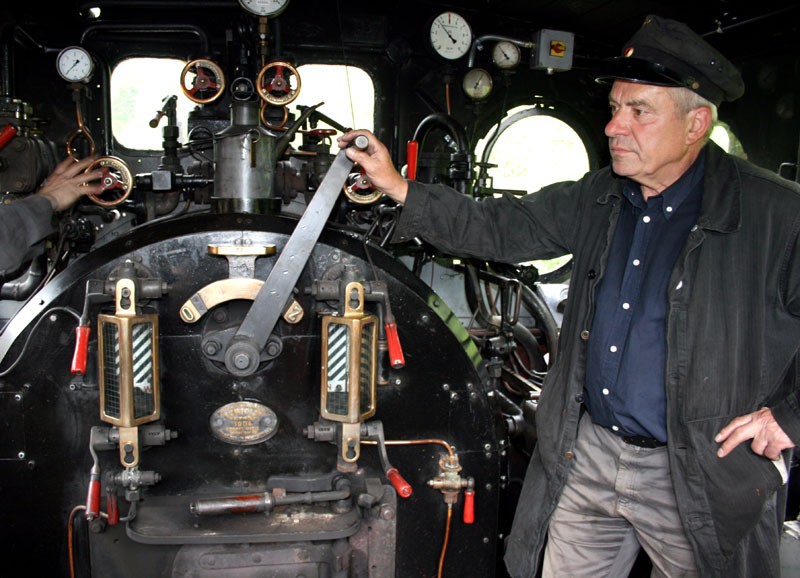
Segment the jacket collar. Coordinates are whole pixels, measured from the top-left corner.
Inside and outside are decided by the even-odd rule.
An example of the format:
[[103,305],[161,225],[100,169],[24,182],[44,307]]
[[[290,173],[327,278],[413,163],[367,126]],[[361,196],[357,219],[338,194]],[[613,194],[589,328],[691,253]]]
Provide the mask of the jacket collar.
[[[713,142],[709,141],[700,154],[706,154],[703,199],[700,213],[697,223],[699,227],[724,233],[734,232],[739,229],[741,222],[741,179],[735,163],[731,157]],[[623,187],[626,179],[613,174],[609,166],[607,170],[613,175],[613,185],[598,196],[597,203],[606,204],[613,198],[623,198]]]
[[725,152],[713,142],[709,142],[705,147],[706,155],[706,170],[702,205],[697,225],[702,228],[724,233],[736,232],[741,227],[741,179],[737,166],[732,157]]

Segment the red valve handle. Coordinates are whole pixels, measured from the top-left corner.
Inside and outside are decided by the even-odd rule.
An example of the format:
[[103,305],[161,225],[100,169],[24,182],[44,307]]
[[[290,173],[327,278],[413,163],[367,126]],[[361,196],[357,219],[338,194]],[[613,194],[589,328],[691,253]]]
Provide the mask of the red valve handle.
[[101,486],[98,474],[92,473],[87,493],[86,508],[85,515],[87,520],[93,520],[99,516],[100,508],[100,492]]
[[0,133],[0,150],[17,134],[18,130],[16,127],[11,124],[7,124]]
[[407,178],[410,180],[415,180],[417,171],[418,149],[418,141],[410,140],[407,145]]
[[398,369],[404,367],[405,363],[404,357],[397,331],[397,326],[395,322],[387,322],[385,326],[390,363],[393,368]]
[[117,495],[110,491],[107,494],[107,520],[109,525],[117,525],[119,522],[119,510],[118,508]]
[[474,524],[474,498],[475,490],[466,489],[464,493],[463,523],[467,524]]
[[386,476],[400,496],[404,498],[407,498],[411,496],[413,492],[412,488],[408,482],[402,477],[397,469],[391,466],[386,472]]
[[87,362],[88,343],[90,334],[90,326],[78,326],[76,329],[76,340],[74,352],[71,365],[71,373],[74,375],[84,375],[86,370]]

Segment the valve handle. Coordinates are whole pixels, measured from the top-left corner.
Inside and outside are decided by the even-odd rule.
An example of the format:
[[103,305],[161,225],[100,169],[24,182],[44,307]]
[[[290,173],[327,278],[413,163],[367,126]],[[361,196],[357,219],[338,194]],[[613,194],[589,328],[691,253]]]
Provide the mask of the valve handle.
[[397,326],[395,322],[386,322],[385,327],[390,363],[393,368],[398,369],[404,367],[405,363],[404,356],[397,332]]
[[99,516],[100,508],[100,493],[101,487],[99,475],[92,472],[87,494],[85,516],[87,520],[93,520]]
[[466,524],[474,524],[474,500],[475,490],[465,489],[464,496],[463,521]]
[[119,512],[117,498],[116,494],[109,490],[106,495],[107,511],[107,520],[109,525],[113,526],[119,524]]
[[406,498],[410,497],[413,492],[411,485],[401,476],[397,468],[393,467],[386,470],[386,476],[397,492],[401,497]]
[[90,333],[90,326],[78,326],[76,329],[76,339],[74,352],[71,365],[71,373],[74,375],[84,375],[86,371],[88,344]]
[[415,180],[417,171],[418,149],[419,144],[418,141],[412,140],[407,142],[407,171],[406,175],[408,180]]
[[18,130],[15,126],[11,124],[7,124],[0,133],[0,150],[17,134]]

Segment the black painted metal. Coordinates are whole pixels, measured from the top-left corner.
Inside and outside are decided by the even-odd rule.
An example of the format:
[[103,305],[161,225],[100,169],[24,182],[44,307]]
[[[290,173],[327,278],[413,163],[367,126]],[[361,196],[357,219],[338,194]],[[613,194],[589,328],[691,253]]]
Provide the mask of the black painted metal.
[[[325,229],[298,281],[296,298],[306,311],[303,320],[294,326],[278,321],[275,332],[283,341],[283,352],[250,376],[236,378],[202,354],[200,345],[206,319],[192,326],[179,320],[179,307],[201,287],[228,274],[226,259],[207,254],[207,246],[245,239],[284,248],[296,221],[284,217],[249,215],[202,215],[141,228],[77,260],[21,311],[3,335],[11,359],[15,358],[27,333],[42,314],[48,316],[36,331],[20,364],[0,384],[5,423],[13,429],[0,456],[1,506],[5,520],[0,533],[4,547],[30,575],[65,575],[67,556],[66,520],[71,508],[85,502],[91,459],[88,448],[90,427],[100,425],[96,371],[96,340],[90,342],[90,369],[82,380],[69,375],[75,321],[69,314],[45,312],[54,306],[81,309],[87,279],[103,279],[126,258],[141,264],[168,284],[166,295],[147,304],[160,318],[162,424],[179,434],[176,440],[141,451],[141,469],[160,473],[161,482],[142,490],[141,523],[158,504],[181,508],[195,497],[263,493],[271,476],[314,479],[335,470],[337,450],[333,444],[310,441],[302,430],[319,419],[321,340],[317,304],[303,289],[343,263],[355,264],[368,280],[372,275],[361,240],[353,234]],[[464,525],[460,520],[461,504],[456,507],[445,564],[445,576],[491,576],[495,574],[503,446],[497,436],[498,425],[479,369],[431,305],[438,298],[400,263],[375,247],[371,255],[380,276],[386,280],[406,359],[405,369],[388,371],[389,385],[379,387],[376,419],[383,421],[387,439],[402,440],[441,438],[456,447],[464,475],[477,479],[476,525]],[[445,449],[439,445],[389,446],[390,461],[415,488],[411,499],[399,499],[395,511],[387,513],[396,525],[395,576],[434,576],[445,532],[446,508],[441,493],[425,485],[438,474],[438,457]],[[90,537],[93,576],[170,576],[182,544],[149,545],[131,540],[121,527],[111,527]],[[253,400],[270,408],[279,418],[278,432],[264,443],[246,446],[225,443],[214,436],[208,422],[214,411],[230,402]],[[364,446],[354,482],[354,494],[383,476],[376,446]],[[258,527],[265,514],[240,514],[250,518],[226,525],[223,518],[213,521],[223,543],[235,541],[236,524]],[[76,522],[77,576],[87,575],[86,522]],[[118,451],[100,451],[99,456],[102,473],[121,471]],[[255,263],[256,278],[267,278],[276,257],[261,257]],[[355,508],[362,526],[375,510]],[[97,304],[91,310],[93,336],[98,312],[109,305]],[[190,526],[191,515],[175,516],[172,524]],[[343,531],[329,533],[330,540],[343,539]],[[120,497],[121,516],[127,513],[127,503]],[[313,539],[326,538],[321,529]]]

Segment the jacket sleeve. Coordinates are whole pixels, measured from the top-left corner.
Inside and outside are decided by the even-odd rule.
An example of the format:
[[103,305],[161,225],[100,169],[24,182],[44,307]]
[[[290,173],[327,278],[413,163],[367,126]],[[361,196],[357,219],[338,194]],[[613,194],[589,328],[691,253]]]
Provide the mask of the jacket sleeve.
[[52,221],[53,210],[49,200],[45,197],[35,194],[10,203],[0,204],[0,275],[13,272],[25,261],[31,247],[43,239],[53,231]]
[[578,183],[557,183],[521,198],[508,194],[495,198],[489,198],[478,201],[443,185],[430,185],[409,181],[408,195],[393,240],[398,243],[418,236],[443,251],[455,256],[474,257],[503,262],[516,263],[534,259],[548,259],[571,253],[575,242],[572,216],[580,210],[581,188]]

